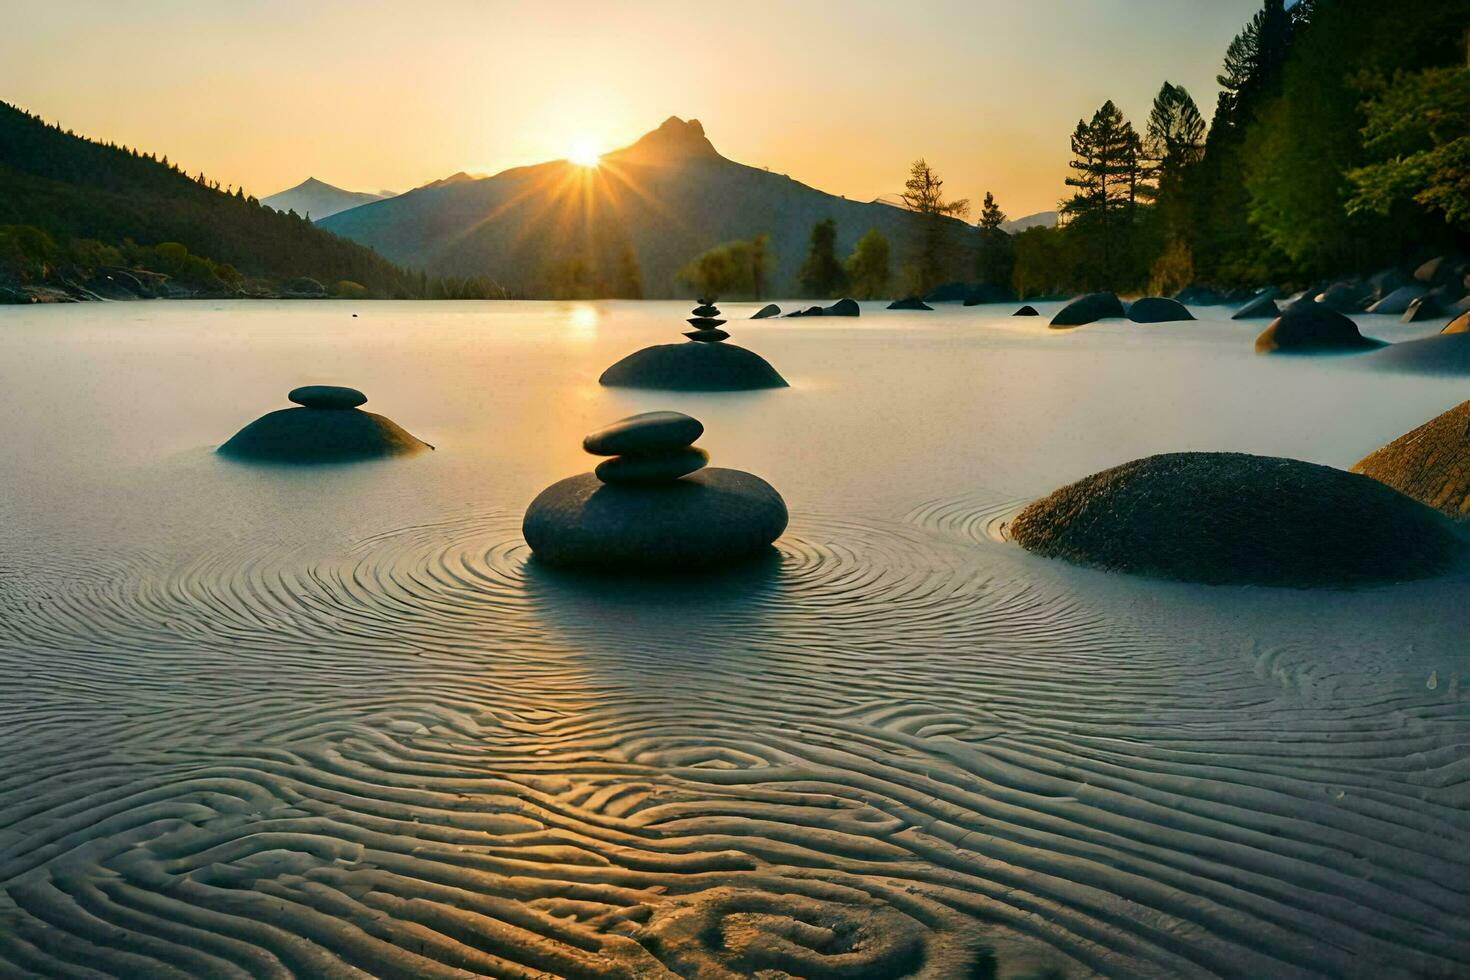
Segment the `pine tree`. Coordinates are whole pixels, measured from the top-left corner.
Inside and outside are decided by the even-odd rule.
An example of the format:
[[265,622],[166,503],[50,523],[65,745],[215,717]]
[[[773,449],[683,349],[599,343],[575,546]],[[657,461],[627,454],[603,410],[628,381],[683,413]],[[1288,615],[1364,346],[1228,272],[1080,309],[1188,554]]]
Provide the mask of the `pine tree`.
[[945,201],[943,193],[943,181],[921,157],[913,163],[901,198],[906,208],[921,215],[920,239],[915,264],[916,284],[921,295],[939,283],[945,269],[949,244],[947,240],[944,217],[964,217],[969,211],[968,199]]
[[1090,122],[1079,121],[1070,141],[1074,158],[1068,165],[1077,173],[1066,179],[1067,185],[1078,189],[1073,197],[1061,203],[1060,211],[1064,219],[1091,244],[1094,254],[1095,284],[1100,288],[1111,285],[1117,271],[1121,249],[1134,221],[1137,204],[1153,197],[1143,159],[1141,138],[1112,101],[1108,100],[1097,111]]
[[835,220],[829,218],[816,223],[811,230],[809,252],[799,271],[798,276],[804,295],[813,298],[829,298],[843,291],[846,285],[845,271],[836,256],[836,244],[837,228]]

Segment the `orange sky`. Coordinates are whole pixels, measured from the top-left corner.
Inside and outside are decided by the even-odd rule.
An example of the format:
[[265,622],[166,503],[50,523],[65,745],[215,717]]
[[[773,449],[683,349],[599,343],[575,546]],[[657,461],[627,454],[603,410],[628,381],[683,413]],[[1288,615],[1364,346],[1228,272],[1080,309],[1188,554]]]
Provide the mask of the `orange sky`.
[[0,39],[0,97],[86,135],[136,145],[263,197],[312,176],[353,190],[404,189],[462,170],[485,173],[565,156],[587,139],[611,148],[626,144],[670,115],[700,118],[716,148],[732,159],[782,172],[822,189],[864,200],[900,190],[909,160],[924,155],[958,196],[978,198],[989,188],[1012,217],[1052,208],[1064,190],[1069,134],[1077,119],[1111,97],[1142,127],[1152,96],[1165,78],[1190,88],[1207,120],[1214,108],[1216,74],[1226,44],[1259,4],[1258,0],[949,0],[806,2],[492,2],[425,0],[411,3],[259,0],[136,0],[64,0],[12,6]]

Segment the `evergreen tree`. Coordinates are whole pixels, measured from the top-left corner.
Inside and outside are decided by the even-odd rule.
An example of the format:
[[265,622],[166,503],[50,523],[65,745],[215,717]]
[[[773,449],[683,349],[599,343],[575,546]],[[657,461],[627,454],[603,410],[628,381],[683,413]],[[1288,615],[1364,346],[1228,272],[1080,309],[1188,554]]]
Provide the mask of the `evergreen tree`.
[[1007,216],[996,203],[992,193],[987,191],[984,200],[979,221],[980,228],[987,231],[999,230],[1001,225],[1007,220]]
[[1204,153],[1205,123],[1187,89],[1166,81],[1155,98],[1149,120],[1145,140],[1147,163],[1157,187],[1156,201],[1165,242],[1164,253],[1153,267],[1151,291],[1165,294],[1175,292],[1193,281],[1194,218],[1191,195],[1197,170]]
[[969,202],[965,199],[946,201],[943,194],[943,181],[921,157],[913,163],[901,198],[906,208],[921,215],[918,245],[914,261],[915,285],[921,295],[941,282],[948,263],[950,246],[944,219],[948,217],[961,217],[969,213]]
[[835,220],[830,218],[816,223],[812,229],[808,254],[799,271],[798,276],[804,296],[815,298],[829,298],[841,293],[846,288],[846,273],[836,256],[836,244],[837,228]]
[[1094,257],[1093,285],[1099,288],[1118,288],[1116,280],[1140,202],[1153,196],[1142,156],[1142,139],[1110,99],[1099,108],[1090,122],[1079,120],[1070,142],[1074,158],[1069,165],[1076,173],[1066,179],[1067,185],[1077,189],[1073,197],[1060,203],[1060,212],[1075,234],[1085,239]]
[[859,240],[846,262],[846,271],[853,295],[859,299],[887,298],[891,261],[889,241],[875,228],[870,228]]
[[979,245],[976,257],[976,277],[982,285],[1011,289],[1014,263],[1014,244],[1010,235],[1001,229],[1001,225],[1007,220],[1007,216],[996,202],[992,193],[987,190],[981,210],[979,222]]

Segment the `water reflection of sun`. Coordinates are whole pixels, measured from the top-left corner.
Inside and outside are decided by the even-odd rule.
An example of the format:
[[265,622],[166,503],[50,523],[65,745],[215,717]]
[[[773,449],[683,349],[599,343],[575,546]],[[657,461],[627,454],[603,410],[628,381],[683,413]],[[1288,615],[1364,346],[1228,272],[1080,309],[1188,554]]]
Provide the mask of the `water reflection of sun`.
[[571,308],[568,315],[568,336],[576,340],[587,341],[595,339],[598,333],[599,313],[595,306],[587,304],[578,304]]

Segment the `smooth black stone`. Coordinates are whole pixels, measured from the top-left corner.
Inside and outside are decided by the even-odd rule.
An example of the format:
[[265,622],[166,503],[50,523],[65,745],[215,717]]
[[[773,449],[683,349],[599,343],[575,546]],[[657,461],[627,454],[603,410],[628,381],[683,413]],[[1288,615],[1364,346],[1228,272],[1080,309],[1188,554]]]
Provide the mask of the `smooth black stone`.
[[1428,292],[1423,286],[1415,284],[1401,286],[1386,295],[1367,309],[1367,313],[1389,315],[1401,315],[1408,311],[1410,305]]
[[841,316],[856,317],[860,315],[860,308],[857,302],[850,298],[844,298],[823,309],[822,316]]
[[1265,290],[1242,306],[1232,317],[1233,320],[1261,319],[1266,318],[1275,319],[1281,315],[1281,311],[1274,299],[1277,294],[1275,288]]
[[781,308],[775,304],[768,304],[752,315],[751,319],[762,319],[772,317],[780,316],[781,312]]
[[1196,319],[1184,305],[1175,300],[1162,297],[1146,297],[1133,302],[1128,309],[1128,318],[1134,323],[1155,323],[1189,321]]
[[1317,303],[1341,313],[1362,312],[1365,305],[1364,301],[1370,290],[1363,284],[1356,282],[1340,282],[1332,285],[1317,295],[1315,299]]
[[1426,295],[1414,299],[1407,307],[1401,318],[1401,322],[1408,323],[1440,318],[1443,314],[1441,306],[1433,297]]
[[616,456],[681,450],[696,441],[704,433],[704,426],[699,420],[679,412],[667,411],[654,411],[630,416],[596,430],[583,439],[583,450],[590,454],[601,456]]
[[349,387],[321,385],[309,385],[296,388],[288,393],[288,400],[308,408],[333,410],[338,409],[352,409],[366,403],[368,397],[359,390]]
[[1231,453],[1189,453],[1150,456],[1090,476],[1026,507],[1008,527],[1013,539],[1032,552],[1106,570],[1203,583],[1301,587],[1344,586],[1422,578],[1446,571],[1462,546],[1449,521],[1437,512],[1368,477],[1296,460]]
[[697,317],[715,317],[720,315],[720,310],[716,307],[712,305],[701,305],[692,310],[693,315]]
[[1037,316],[1041,315],[1033,306],[1025,305],[1013,313],[1012,316],[1023,316],[1028,317]]
[[747,349],[726,343],[684,343],[649,347],[629,355],[604,371],[598,382],[606,386],[677,391],[729,391],[788,387],[787,383],[766,360]]
[[708,343],[720,342],[727,339],[730,335],[725,330],[711,328],[687,331],[682,335],[693,341]]
[[682,449],[658,453],[615,456],[598,464],[594,471],[595,477],[606,483],[636,484],[662,482],[674,480],[704,468],[710,459],[706,450],[695,447],[686,447]]
[[553,566],[588,568],[612,572],[718,568],[768,555],[772,544],[785,529],[789,518],[784,501],[770,485],[749,472],[710,467],[680,479],[652,485],[606,484],[591,473],[565,479],[543,490],[529,506],[523,521],[523,534],[536,559]]
[[1060,328],[1084,325],[1105,318],[1124,318],[1126,313],[1119,298],[1110,292],[1097,292],[1076,298],[1063,307],[1051,320],[1050,326]]
[[1256,353],[1335,353],[1367,350],[1382,346],[1383,342],[1362,336],[1354,322],[1342,314],[1320,304],[1304,300],[1294,304],[1268,326],[1255,342]]
[[300,464],[349,462],[411,454],[433,448],[416,438],[385,417],[355,409],[324,410],[302,407],[275,411],[259,418],[242,429],[217,450],[221,455],[246,460]]
[[824,309],[819,306],[813,306],[803,310],[797,310],[785,315],[788,318],[806,317],[817,316],[819,317],[824,315]]
[[933,307],[929,306],[923,299],[916,297],[908,297],[903,299],[892,301],[886,309],[893,310],[932,311]]
[[726,323],[726,320],[709,317],[695,317],[687,319],[686,322],[695,327],[701,329],[718,327]]

